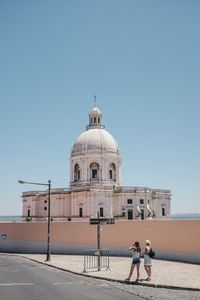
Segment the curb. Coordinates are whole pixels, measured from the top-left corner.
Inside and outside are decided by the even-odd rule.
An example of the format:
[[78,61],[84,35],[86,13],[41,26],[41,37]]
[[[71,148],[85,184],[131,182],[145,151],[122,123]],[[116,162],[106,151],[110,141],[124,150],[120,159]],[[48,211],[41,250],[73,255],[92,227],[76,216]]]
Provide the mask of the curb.
[[28,257],[21,255],[15,254],[11,254],[5,253],[11,256],[15,256],[22,257],[31,261],[57,269],[77,275],[83,276],[96,279],[108,281],[112,282],[116,282],[128,285],[133,285],[149,287],[155,288],[159,288],[176,290],[195,291],[196,291],[200,292],[200,288],[183,287],[179,286],[175,286],[160,284],[145,283],[133,281],[127,282],[123,280],[109,278],[105,278],[100,276],[86,274],[77,272],[64,268],[53,265],[50,264],[44,261],[44,262],[39,261],[33,258]]

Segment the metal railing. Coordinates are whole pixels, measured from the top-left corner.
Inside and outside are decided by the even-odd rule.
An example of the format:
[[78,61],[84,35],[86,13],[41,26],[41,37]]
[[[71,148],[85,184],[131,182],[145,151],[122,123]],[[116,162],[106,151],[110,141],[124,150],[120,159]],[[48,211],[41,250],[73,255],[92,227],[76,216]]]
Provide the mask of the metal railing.
[[106,270],[110,269],[109,263],[110,265],[109,256],[109,249],[90,249],[84,251],[84,268],[83,272],[94,270],[99,271],[102,269]]

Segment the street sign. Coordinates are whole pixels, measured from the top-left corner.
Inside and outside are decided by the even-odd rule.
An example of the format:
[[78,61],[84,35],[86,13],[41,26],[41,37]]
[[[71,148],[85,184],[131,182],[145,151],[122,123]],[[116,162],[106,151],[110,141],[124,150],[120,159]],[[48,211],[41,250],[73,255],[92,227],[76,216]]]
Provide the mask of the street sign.
[[106,224],[115,224],[115,222],[114,218],[90,218],[90,223],[91,225]]
[[90,223],[91,225],[95,225],[100,224],[100,219],[96,218],[90,218]]
[[2,235],[2,240],[6,240],[7,239],[7,235],[8,234],[4,233]]
[[115,219],[113,218],[108,219],[106,220],[106,224],[115,224]]

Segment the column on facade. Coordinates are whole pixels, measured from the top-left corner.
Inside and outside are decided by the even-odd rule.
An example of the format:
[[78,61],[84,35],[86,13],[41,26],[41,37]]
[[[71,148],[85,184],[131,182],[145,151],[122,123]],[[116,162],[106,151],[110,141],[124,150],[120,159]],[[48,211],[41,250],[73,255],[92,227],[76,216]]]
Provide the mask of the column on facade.
[[33,196],[35,197],[32,197],[31,206],[31,214],[32,216],[36,216],[36,202],[37,196]]
[[71,180],[69,181],[73,182],[74,180],[74,165],[73,161],[71,161],[70,174],[71,179],[70,177]]
[[91,209],[90,214],[92,217],[96,217],[96,213],[95,209],[96,205],[95,200],[95,195],[94,191],[91,191],[90,193],[90,197]]

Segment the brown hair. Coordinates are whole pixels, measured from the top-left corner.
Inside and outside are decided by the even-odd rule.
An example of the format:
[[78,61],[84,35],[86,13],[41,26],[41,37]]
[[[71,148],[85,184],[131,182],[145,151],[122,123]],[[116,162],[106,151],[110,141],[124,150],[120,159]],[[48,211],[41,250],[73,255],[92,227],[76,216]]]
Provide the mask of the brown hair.
[[134,244],[136,248],[137,253],[138,252],[141,252],[141,248],[139,242],[137,240]]

